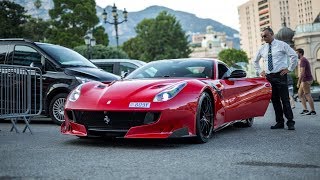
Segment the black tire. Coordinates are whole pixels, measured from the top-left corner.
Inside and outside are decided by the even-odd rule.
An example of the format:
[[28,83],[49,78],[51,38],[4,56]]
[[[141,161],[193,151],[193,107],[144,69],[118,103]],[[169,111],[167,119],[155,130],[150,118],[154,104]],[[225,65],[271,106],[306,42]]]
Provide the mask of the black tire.
[[64,107],[66,100],[68,94],[66,93],[61,93],[54,96],[49,105],[49,113],[50,117],[55,124],[60,125],[64,122]]
[[205,143],[212,137],[213,129],[213,118],[214,120],[213,106],[211,98],[208,93],[204,92],[200,96],[197,109],[196,122],[196,131],[197,135],[195,139],[196,143]]

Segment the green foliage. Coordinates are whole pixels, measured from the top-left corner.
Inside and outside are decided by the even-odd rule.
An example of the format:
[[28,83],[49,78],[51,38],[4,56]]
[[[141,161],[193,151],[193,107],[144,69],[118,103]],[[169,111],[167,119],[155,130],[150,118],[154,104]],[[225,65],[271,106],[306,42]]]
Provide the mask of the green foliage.
[[41,19],[39,19],[31,18],[29,21],[22,26],[25,35],[24,37],[31,40],[39,42],[44,42],[46,38],[46,32],[50,24],[48,21],[44,21]]
[[127,41],[123,44],[123,48],[130,58],[131,59],[140,59],[141,53],[142,52],[143,52],[142,39],[138,37],[133,37],[135,38],[132,38]]
[[226,63],[229,66],[231,66],[238,62],[248,62],[248,57],[245,51],[241,50],[233,49],[225,49],[219,52],[221,53],[218,54],[218,58],[222,61]]
[[[92,59],[128,59],[128,56],[123,50],[115,48],[116,47],[108,47],[101,45],[97,45],[92,47]],[[78,46],[74,48],[75,51],[88,58],[89,52],[90,52],[86,45],[81,45],[83,46]]]
[[25,24],[30,16],[26,15],[27,11],[21,6],[20,5],[10,1],[6,0],[2,1],[0,1],[0,23],[1,21],[0,30],[0,38],[22,38],[24,37],[23,28],[23,24]]
[[96,15],[96,4],[94,0],[53,0],[54,4],[54,9],[49,10],[49,14],[52,20],[52,26],[48,32],[50,34],[49,41],[55,44],[59,44],[71,48],[84,44],[83,36],[85,35],[87,30],[95,26],[99,21]]
[[93,36],[94,36],[96,40],[96,44],[100,44],[106,46],[108,46],[109,43],[108,34],[105,33],[105,31],[104,27],[100,26],[96,28],[93,31]]
[[180,24],[173,15],[169,15],[166,11],[162,11],[155,19],[145,19],[139,23],[136,27],[136,31],[137,35],[135,38],[131,39],[123,45],[123,49],[128,53],[130,58],[143,60],[147,62],[155,60],[163,59],[176,58],[181,58],[188,57],[191,51],[188,45],[187,37]]

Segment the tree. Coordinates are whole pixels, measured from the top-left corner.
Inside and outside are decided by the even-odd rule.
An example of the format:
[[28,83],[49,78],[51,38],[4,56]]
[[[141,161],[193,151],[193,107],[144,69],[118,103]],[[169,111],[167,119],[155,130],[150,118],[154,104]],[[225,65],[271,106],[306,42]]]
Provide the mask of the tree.
[[43,21],[45,20],[32,18],[30,20],[21,27],[23,27],[23,31],[25,35],[24,37],[28,39],[30,39],[34,41],[43,42],[45,41],[47,33],[46,33],[48,28],[50,25],[51,24],[47,21]]
[[137,36],[129,41],[128,43],[124,43],[123,48],[130,56],[130,58],[138,59],[146,61],[151,61],[160,59],[179,58],[188,57],[191,52],[188,43],[187,37],[180,24],[173,15],[169,15],[166,11],[162,11],[155,19],[145,19],[138,24],[135,30],[136,30]]
[[95,37],[97,45],[98,44],[102,44],[100,45],[108,46],[109,44],[108,34],[104,32],[106,31],[105,30],[104,27],[100,26],[96,28],[94,28],[93,33],[94,38]]
[[218,58],[224,62],[229,66],[231,66],[238,62],[248,62],[248,57],[245,51],[241,50],[233,49],[225,49],[219,52],[221,53],[218,54]]
[[[127,54],[123,50],[115,48],[116,47],[108,47],[101,45],[97,45],[92,47],[92,58],[95,59],[127,59],[129,58]],[[88,50],[87,46],[83,45],[82,46],[78,46],[74,48],[74,50],[85,57],[88,57]]]
[[49,10],[49,14],[52,20],[52,27],[50,28],[49,35],[50,33],[49,41],[55,44],[59,44],[71,48],[84,44],[83,36],[87,33],[85,32],[90,29],[96,25],[99,21],[96,15],[96,8],[95,10],[96,5],[95,0],[53,0],[54,4],[54,9]]
[[0,23],[1,21],[0,30],[0,37],[3,38],[16,38],[20,37],[20,38],[24,37],[23,30],[23,24],[25,24],[30,16],[26,15],[27,11],[21,6],[20,5],[10,1],[6,0],[2,1],[0,1]]

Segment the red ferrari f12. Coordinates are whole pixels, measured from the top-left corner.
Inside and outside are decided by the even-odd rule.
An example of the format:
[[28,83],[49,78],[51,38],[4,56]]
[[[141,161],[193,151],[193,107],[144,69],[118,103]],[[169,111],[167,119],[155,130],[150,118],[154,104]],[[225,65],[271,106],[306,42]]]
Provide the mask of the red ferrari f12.
[[192,137],[197,143],[206,143],[211,137],[213,132],[237,122],[249,127],[251,126],[255,117],[264,115],[271,99],[271,84],[264,78],[259,77],[251,78],[246,78],[246,72],[242,70],[235,70],[231,72],[230,68],[224,63],[215,59],[189,58],[185,59],[178,59],[162,60],[151,62],[137,69],[123,79],[107,84],[93,81],[80,85],[69,94],[65,106],[65,121],[60,128],[62,133],[81,137],[86,136],[98,136],[103,137],[108,136],[130,138],[165,138]]

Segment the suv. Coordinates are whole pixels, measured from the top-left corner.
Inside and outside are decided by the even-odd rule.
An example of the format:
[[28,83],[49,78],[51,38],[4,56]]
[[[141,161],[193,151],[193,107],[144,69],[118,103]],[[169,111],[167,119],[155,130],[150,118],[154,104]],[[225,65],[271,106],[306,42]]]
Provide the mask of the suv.
[[104,71],[98,68],[83,56],[72,50],[58,45],[34,42],[23,39],[0,39],[0,64],[38,67],[42,70],[43,94],[43,114],[50,116],[53,122],[60,125],[64,120],[64,104],[67,96],[71,91],[73,89],[80,84],[93,80],[108,83],[120,79],[120,76],[115,75]]
[[123,77],[130,73],[136,69],[148,63],[139,60],[129,59],[91,59],[90,61],[100,68],[106,71],[114,74],[119,75]]

